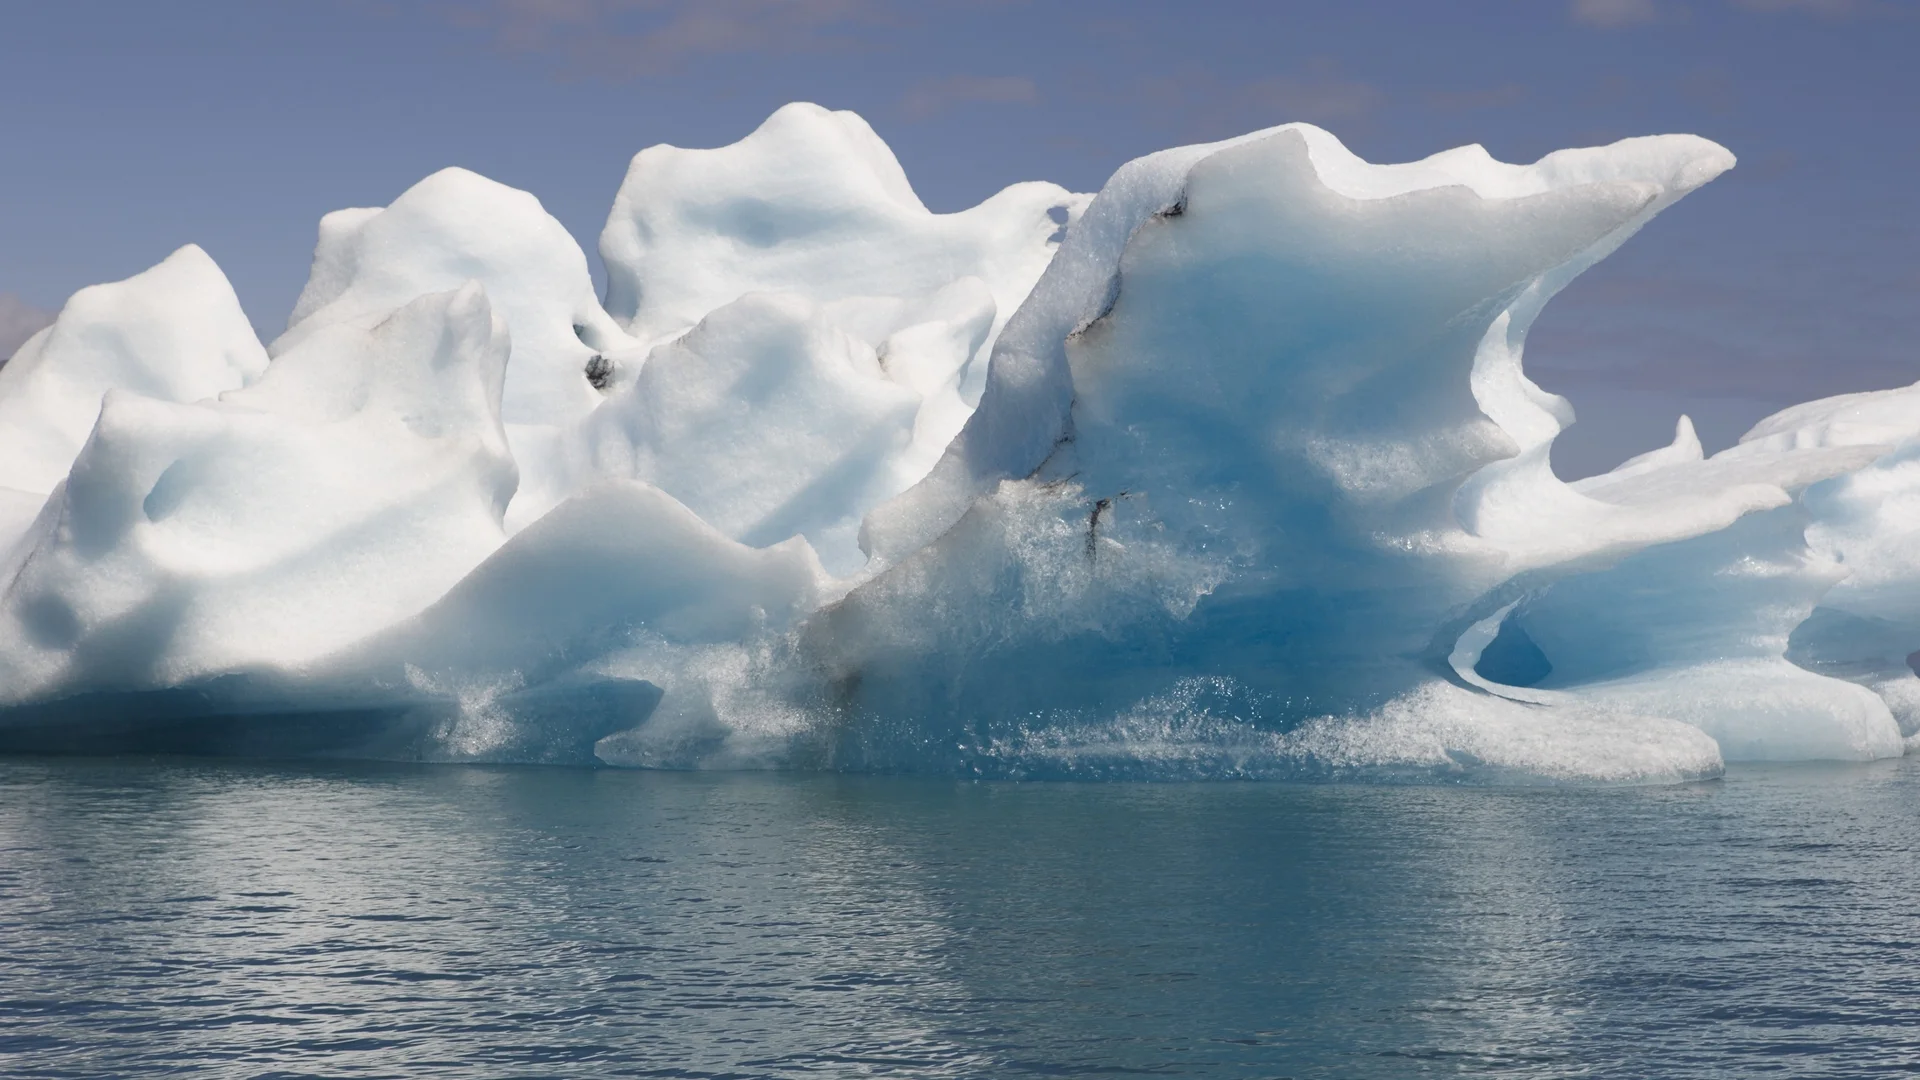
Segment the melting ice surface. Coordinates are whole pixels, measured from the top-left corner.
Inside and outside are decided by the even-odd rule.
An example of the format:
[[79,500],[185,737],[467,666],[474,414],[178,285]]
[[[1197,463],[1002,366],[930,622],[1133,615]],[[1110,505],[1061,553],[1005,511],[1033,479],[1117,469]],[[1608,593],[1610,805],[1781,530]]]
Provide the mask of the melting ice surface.
[[928,212],[886,146],[858,116],[793,104],[732,147],[652,147],[635,156],[599,244],[610,290],[596,298],[586,257],[534,197],[455,168],[427,178],[384,208],[343,209],[322,219],[311,276],[283,336],[262,347],[216,265],[192,246],[130,280],[83,290],[0,370],[0,745],[21,748],[191,747],[446,760],[569,761],[680,768],[791,767],[1104,777],[1331,775],[1655,783],[1717,774],[1726,760],[1863,759],[1901,755],[1919,732],[1920,389],[1813,401],[1763,421],[1735,447],[1708,459],[1683,416],[1672,443],[1576,484],[1554,477],[1549,453],[1573,409],[1524,375],[1525,333],[1550,298],[1665,208],[1734,164],[1727,150],[1695,136],[1646,137],[1509,166],[1470,146],[1398,166],[1364,163],[1323,130],[1298,123],[1130,161],[1093,197],[1021,183],[960,214]]

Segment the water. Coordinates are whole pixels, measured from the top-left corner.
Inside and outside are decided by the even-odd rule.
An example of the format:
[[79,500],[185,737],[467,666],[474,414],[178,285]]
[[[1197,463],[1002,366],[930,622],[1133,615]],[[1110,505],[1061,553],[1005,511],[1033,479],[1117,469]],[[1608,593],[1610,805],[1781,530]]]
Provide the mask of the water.
[[1860,767],[1734,768],[1724,781],[1667,789],[1565,791],[1259,784],[1013,784],[812,775],[703,775],[554,769],[0,759],[0,1075],[17,1078],[179,1075],[287,1077],[1420,1076],[1811,1077],[1920,1072],[1920,758]]

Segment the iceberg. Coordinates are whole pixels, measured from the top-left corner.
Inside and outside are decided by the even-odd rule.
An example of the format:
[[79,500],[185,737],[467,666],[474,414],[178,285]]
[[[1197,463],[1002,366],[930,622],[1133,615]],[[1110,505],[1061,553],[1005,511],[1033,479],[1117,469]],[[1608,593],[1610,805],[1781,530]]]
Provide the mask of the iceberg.
[[1532,783],[1659,783],[1714,776],[1728,760],[1866,759],[1902,754],[1920,735],[1920,395],[1912,387],[1796,405],[1709,458],[1684,416],[1671,443],[1573,484],[1553,474],[1551,447],[1575,413],[1524,373],[1526,332],[1553,296],[1675,202],[1735,164],[1724,147],[1687,135],[1642,138],[1506,165],[1475,145],[1392,166],[1364,162],[1323,129],[1297,123],[1131,161],[1093,197],[1026,182],[952,215],[924,207],[885,143],[856,115],[797,104],[718,150],[653,147],[635,155],[599,243],[609,289],[596,297],[584,253],[533,197],[457,168],[432,175],[388,205],[324,217],[308,283],[281,338],[261,346],[212,260],[191,247],[130,281],[83,291],[0,372],[0,748],[139,746],[679,768],[797,767],[1085,778],[1328,777]]

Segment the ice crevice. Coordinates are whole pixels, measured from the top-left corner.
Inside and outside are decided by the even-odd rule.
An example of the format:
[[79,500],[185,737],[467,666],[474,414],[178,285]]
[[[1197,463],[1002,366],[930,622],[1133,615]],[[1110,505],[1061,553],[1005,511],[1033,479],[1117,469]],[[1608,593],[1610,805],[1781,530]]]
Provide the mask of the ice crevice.
[[654,146],[634,156],[598,246],[611,284],[602,304],[583,251],[534,197],[458,168],[435,173],[384,206],[327,214],[287,332],[262,346],[213,260],[191,246],[129,280],[82,290],[0,370],[0,749],[172,748],[688,768],[798,767],[1083,778],[1334,777],[1416,781],[1658,783],[1714,776],[1728,760],[1866,759],[1903,753],[1920,731],[1920,388],[1851,395],[1788,408],[1712,457],[1683,416],[1670,443],[1571,485],[1552,472],[1552,445],[1575,411],[1525,375],[1526,333],[1552,297],[1674,203],[1734,164],[1723,147],[1687,134],[1642,138],[1506,165],[1475,145],[1392,166],[1363,162],[1324,130],[1296,123],[1129,161],[1092,197],[1025,182],[955,214],[929,212],[881,138],[858,116],[800,104],[718,150]]

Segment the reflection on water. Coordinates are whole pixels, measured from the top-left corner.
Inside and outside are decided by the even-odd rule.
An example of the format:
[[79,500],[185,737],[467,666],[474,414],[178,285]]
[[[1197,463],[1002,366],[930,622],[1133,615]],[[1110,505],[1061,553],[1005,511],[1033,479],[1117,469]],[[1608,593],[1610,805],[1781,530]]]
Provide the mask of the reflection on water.
[[1844,1076],[1920,1070],[1920,1036],[1910,1012],[1920,934],[1920,763],[1735,770],[1725,781],[1672,789],[1560,791],[1269,785],[1000,784],[833,776],[19,759],[0,766],[0,1075],[27,1077],[167,1074],[381,1076],[1002,1076],[1125,1073],[1195,1076]]

